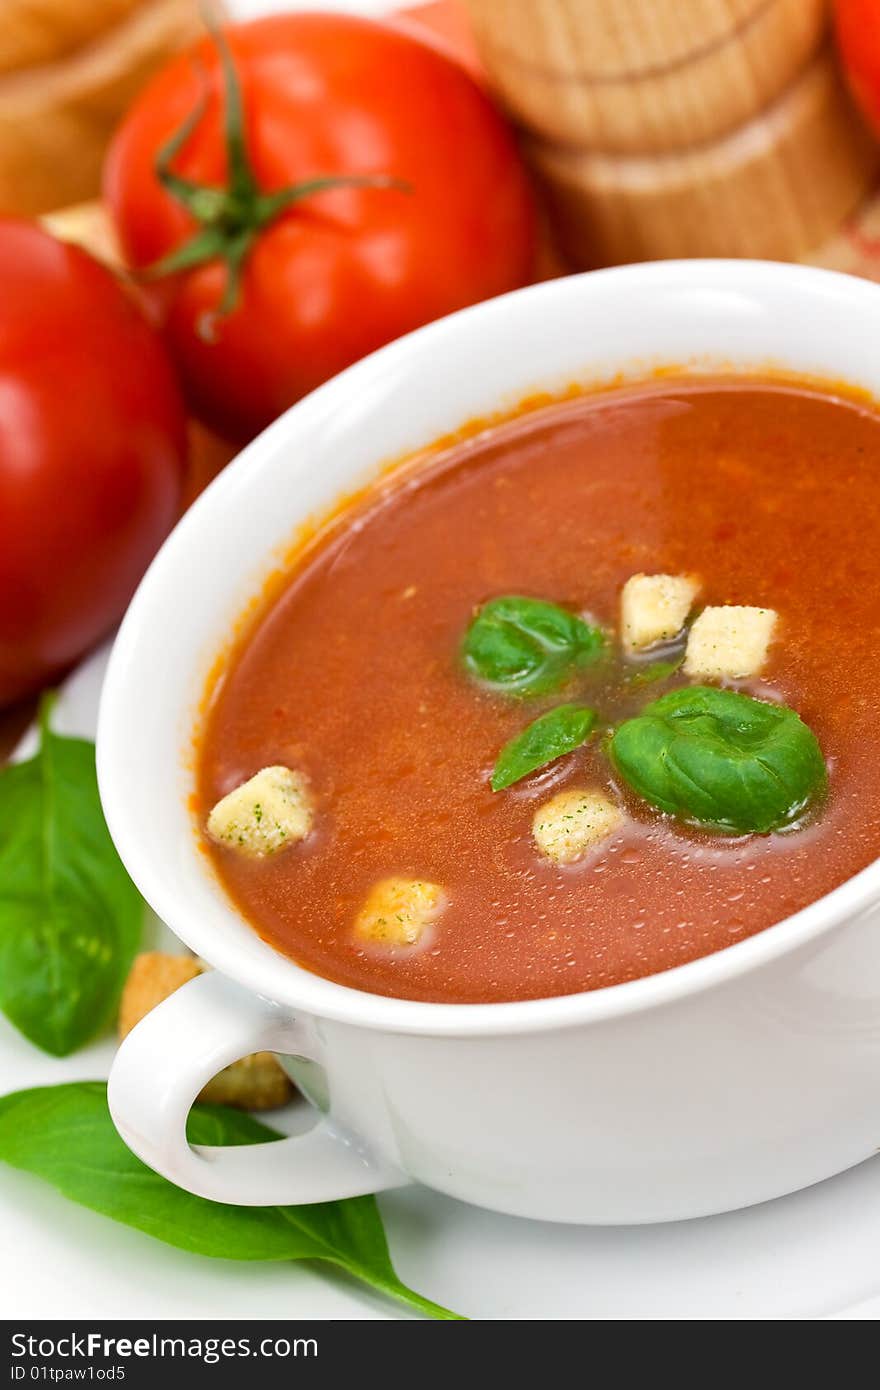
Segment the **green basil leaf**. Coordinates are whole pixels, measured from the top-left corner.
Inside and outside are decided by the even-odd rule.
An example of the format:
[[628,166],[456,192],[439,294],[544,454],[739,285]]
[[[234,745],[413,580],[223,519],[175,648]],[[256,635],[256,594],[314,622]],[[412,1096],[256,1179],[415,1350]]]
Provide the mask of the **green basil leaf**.
[[[0,1161],[43,1178],[70,1199],[101,1214],[179,1248],[210,1257],[248,1261],[316,1259],[332,1263],[367,1284],[438,1319],[455,1319],[459,1317],[406,1287],[394,1272],[375,1198],[368,1196],[298,1207],[237,1207],[210,1201],[184,1191],[152,1171],[129,1150],[117,1132],[108,1111],[104,1082],[79,1082],[20,1091],[0,1098]],[[239,1145],[270,1142],[282,1136],[246,1114],[220,1106],[196,1105],[190,1113],[188,1132],[191,1143],[214,1145]]]
[[755,699],[734,691],[696,686],[667,693],[617,729],[610,743],[610,754],[617,771],[639,795],[659,809],[692,822],[731,833],[767,833],[793,823],[826,787],[827,775],[821,750],[815,736],[791,708]]
[[551,710],[531,723],[503,747],[495,766],[491,781],[492,791],[502,790],[541,767],[581,746],[590,736],[597,719],[595,711],[588,707],[575,704],[565,704]]
[[557,689],[573,671],[594,663],[606,648],[605,633],[569,611],[552,603],[528,597],[508,595],[490,600],[474,618],[465,636],[462,651],[465,668],[475,677],[493,688],[513,695],[535,695]]
[[119,860],[105,823],[98,794],[94,745],[84,740],[58,736],[49,729],[50,697],[45,697],[41,711],[41,748],[32,760],[7,766],[0,774],[0,1008],[28,1039],[53,1055],[67,1055],[92,1037],[111,1016],[139,942],[143,915],[142,902]]
[[684,652],[674,659],[656,661],[635,671],[628,677],[630,685],[640,687],[667,679],[676,673],[682,665],[684,658]]

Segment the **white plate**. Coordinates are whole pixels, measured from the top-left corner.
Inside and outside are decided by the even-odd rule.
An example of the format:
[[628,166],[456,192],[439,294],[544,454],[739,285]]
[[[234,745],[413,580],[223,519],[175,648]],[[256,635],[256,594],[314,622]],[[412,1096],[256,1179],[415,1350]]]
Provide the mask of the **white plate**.
[[[553,1320],[723,1320],[880,1319],[880,1157],[798,1195],[731,1215],[665,1226],[591,1229],[554,1226],[484,1212],[415,1186],[380,1198],[396,1269],[402,1278],[429,1297],[478,1319]],[[204,1259],[168,1247],[70,1204],[42,1182],[0,1166],[3,1239],[0,1243],[0,1300],[5,1318],[306,1318],[366,1320],[408,1315],[316,1265],[253,1265]],[[0,1018],[0,1091],[106,1075],[114,1048],[109,1038],[64,1061],[43,1056]],[[93,737],[104,655],[97,656],[70,680],[56,711],[56,728]],[[227,7],[241,17],[297,6],[283,0],[233,0]],[[384,0],[335,0],[324,8],[382,11]],[[293,1106],[285,1128],[296,1127],[298,1107]],[[154,922],[151,935],[159,943],[165,928]]]

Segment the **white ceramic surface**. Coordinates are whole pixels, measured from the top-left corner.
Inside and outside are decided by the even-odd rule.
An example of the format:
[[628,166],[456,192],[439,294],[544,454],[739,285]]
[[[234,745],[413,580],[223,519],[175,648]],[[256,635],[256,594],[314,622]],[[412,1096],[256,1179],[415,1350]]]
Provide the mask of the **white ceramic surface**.
[[[257,1203],[317,1200],[416,1179],[448,1194],[497,1210],[549,1220],[598,1224],[670,1220],[737,1208],[798,1189],[858,1163],[877,1149],[876,1095],[880,1064],[880,954],[877,943],[880,866],[872,867],[788,921],[718,954],[648,979],[585,995],[495,1006],[441,1006],[381,998],[321,980],[277,954],[238,919],[196,848],[187,809],[189,736],[205,673],[236,615],[299,523],[375,472],[381,461],[532,391],[673,363],[708,369],[756,368],[768,362],[880,391],[880,288],[807,268],[743,262],[685,262],[621,268],[536,286],[433,324],[353,367],[282,417],[229,468],[188,513],[154,563],[129,611],[112,655],[99,718],[99,775],[108,820],[123,859],[148,901],[183,940],[227,977],[196,980],[157,1009],[123,1044],[111,1075],[111,1109],[126,1139],[148,1162],[182,1185],[220,1200]],[[250,1154],[190,1150],[182,1140],[185,1110],[205,1078],[232,1058],[261,1045],[292,1054],[291,1071],[327,1113],[308,1136]]]

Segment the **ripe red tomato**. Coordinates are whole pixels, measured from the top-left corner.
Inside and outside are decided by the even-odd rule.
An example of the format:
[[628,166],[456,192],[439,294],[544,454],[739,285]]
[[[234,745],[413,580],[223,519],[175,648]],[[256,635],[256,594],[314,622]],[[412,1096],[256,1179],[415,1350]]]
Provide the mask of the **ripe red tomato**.
[[[291,13],[225,29],[231,60],[226,69],[214,38],[164,68],[135,105],[113,142],[105,173],[105,193],[132,264],[147,267],[199,234],[199,211],[208,259],[177,276],[171,291],[166,334],[194,407],[212,425],[239,438],[251,436],[302,395],[367,352],[435,317],[518,286],[531,276],[535,222],[530,190],[510,133],[482,90],[456,62],[403,31],[351,16]],[[387,176],[410,186],[339,187],[295,198],[279,210],[265,196],[328,176]],[[228,155],[228,93],[242,93],[245,160],[253,182]],[[199,114],[170,162],[176,184],[157,178],[157,155],[194,112]],[[229,281],[229,263],[240,258],[241,285],[232,312],[212,319]],[[193,185],[213,187],[206,200]]]
[[880,0],[835,0],[834,13],[836,36],[850,86],[864,115],[876,134],[880,135]]
[[161,341],[115,278],[82,250],[58,241],[32,223],[0,218],[0,706],[47,683],[86,652],[121,615],[145,567],[175,519],[185,454],[185,418],[181,397]]

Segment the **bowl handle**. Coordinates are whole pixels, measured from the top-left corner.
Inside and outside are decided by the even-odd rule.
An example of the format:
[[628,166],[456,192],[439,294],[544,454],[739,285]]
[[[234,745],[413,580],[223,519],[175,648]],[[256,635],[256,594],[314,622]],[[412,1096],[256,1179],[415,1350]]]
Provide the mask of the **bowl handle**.
[[156,1007],[132,1030],[118,1051],[108,1082],[108,1102],[113,1121],[128,1146],[150,1167],[180,1187],[211,1200],[243,1206],[306,1204],[376,1192],[409,1182],[404,1172],[369,1155],[357,1139],[338,1130],[326,1116],[305,1134],[265,1144],[229,1147],[191,1146],[186,1139],[186,1121],[191,1105],[205,1084],[224,1067],[250,1053],[262,1050],[298,1055],[320,1063],[304,1025],[278,1005],[249,992],[216,972],[208,972],[188,982]]

